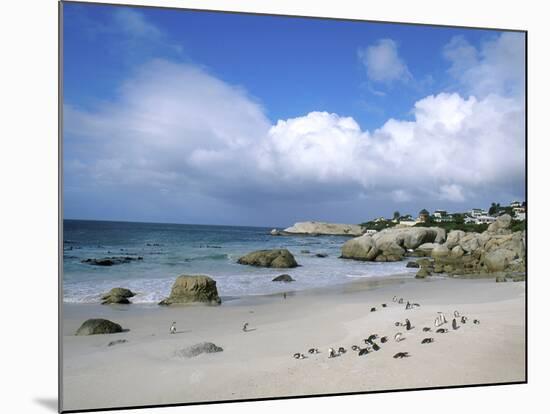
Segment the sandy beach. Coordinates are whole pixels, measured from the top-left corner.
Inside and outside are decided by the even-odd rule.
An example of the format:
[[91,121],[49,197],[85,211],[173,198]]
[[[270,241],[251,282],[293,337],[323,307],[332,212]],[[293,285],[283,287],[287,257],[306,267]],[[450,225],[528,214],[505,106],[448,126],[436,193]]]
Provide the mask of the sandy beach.
[[[286,297],[275,295],[225,299],[221,306],[188,306],[63,304],[63,410],[245,399],[490,383],[520,382],[525,380],[525,282],[495,283],[494,279],[415,278],[396,276],[391,278],[365,280],[327,288],[290,293]],[[107,318],[122,325],[126,332],[107,335],[73,336],[81,323],[88,318]],[[447,323],[448,333],[435,333],[433,323],[438,312],[444,312],[450,323],[455,309],[470,319],[455,331]],[[178,357],[178,350],[203,341],[212,342],[223,348],[223,352],[204,354],[191,358]],[[390,338],[379,351],[360,357],[350,349],[352,345],[364,346],[362,340],[372,334]],[[393,295],[421,304],[411,311],[392,301]],[[328,358],[328,347],[345,347],[347,352],[335,358]],[[414,328],[409,331],[394,324],[409,318]],[[398,343],[392,339],[396,332],[403,332],[405,339]],[[408,352],[410,357],[402,359],[392,358],[396,352]],[[172,321],[177,321],[177,334],[169,334]],[[299,361],[292,357],[297,351],[308,357]],[[421,340],[428,337],[436,339],[432,344],[421,344]],[[309,355],[307,349],[317,347],[320,354]],[[109,342],[126,338],[124,343],[108,346]],[[249,332],[242,332],[244,322],[249,322]],[[421,331],[426,326],[432,328],[432,332]],[[472,323],[474,318],[480,321],[479,326]]]

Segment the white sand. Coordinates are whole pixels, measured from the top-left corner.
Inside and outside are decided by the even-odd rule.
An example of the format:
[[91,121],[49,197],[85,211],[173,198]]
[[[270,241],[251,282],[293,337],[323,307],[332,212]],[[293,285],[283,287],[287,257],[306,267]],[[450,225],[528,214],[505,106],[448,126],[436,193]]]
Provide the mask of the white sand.
[[[492,280],[453,279],[401,280],[397,278],[390,283],[360,282],[329,289],[289,294],[286,300],[279,296],[258,297],[226,302],[218,307],[193,306],[189,307],[72,305],[64,304],[63,406],[65,410],[255,398],[490,383],[525,381],[525,283],[496,283]],[[119,323],[130,331],[118,334],[78,337],[73,334],[83,321],[93,317],[103,317]],[[432,327],[437,311],[444,311],[450,323],[455,308],[471,319],[456,331],[449,330],[447,334],[423,333],[422,326]],[[349,348],[374,333],[391,338],[379,351],[360,358]],[[225,351],[186,359],[176,356],[176,350],[206,340],[222,347]],[[421,308],[411,310],[392,302],[394,294],[419,303]],[[328,359],[327,348],[343,346],[349,351],[340,357]],[[415,327],[412,331],[394,327],[394,322],[409,318]],[[392,338],[397,331],[405,332],[405,340],[397,344]],[[411,358],[393,359],[393,355],[401,351],[410,352]],[[178,333],[170,336],[169,329],[173,320],[177,322]],[[322,353],[312,356],[306,353],[309,347],[317,347]],[[125,338],[129,342],[108,347],[108,342]],[[309,357],[303,360],[292,359],[294,352],[301,352]],[[421,345],[420,341],[426,337],[436,338],[434,343]],[[243,322],[249,322],[250,332],[242,332]],[[480,325],[471,324],[475,317],[481,321]],[[369,312],[374,305],[377,312]]]

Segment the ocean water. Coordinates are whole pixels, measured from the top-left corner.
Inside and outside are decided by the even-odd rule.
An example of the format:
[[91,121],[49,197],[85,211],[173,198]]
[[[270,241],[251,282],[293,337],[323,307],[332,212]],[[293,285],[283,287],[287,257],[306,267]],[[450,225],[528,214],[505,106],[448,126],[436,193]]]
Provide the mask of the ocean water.
[[[65,302],[95,303],[99,301],[101,295],[114,287],[127,287],[138,294],[131,300],[136,303],[155,303],[168,296],[175,278],[182,274],[206,274],[216,279],[219,295],[223,298],[286,292],[340,284],[359,278],[408,273],[413,276],[416,269],[406,269],[406,261],[391,263],[370,263],[339,259],[341,246],[349,238],[337,236],[286,236],[274,237],[269,234],[271,228],[222,226],[65,220],[63,240],[63,294]],[[236,264],[238,258],[251,251],[272,248],[288,248],[301,266],[293,269],[268,269]],[[111,266],[96,266],[81,262],[86,259],[103,258],[112,256],[142,257],[144,259]],[[274,277],[284,273],[290,274],[296,281],[291,283],[271,282]],[[316,252],[328,254],[326,258],[315,257]],[[301,253],[308,249],[311,253]]]

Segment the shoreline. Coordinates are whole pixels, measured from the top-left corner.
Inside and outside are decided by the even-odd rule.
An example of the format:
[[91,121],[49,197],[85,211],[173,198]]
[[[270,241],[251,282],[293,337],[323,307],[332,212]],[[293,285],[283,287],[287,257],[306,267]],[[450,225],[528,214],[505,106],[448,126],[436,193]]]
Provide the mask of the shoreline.
[[[143,304],[105,306],[107,305],[63,303],[63,361],[64,409],[162,404],[369,391],[379,390],[523,381],[525,372],[525,282],[501,283],[486,279],[430,278],[420,280],[396,275],[389,281],[363,280],[288,294],[285,300],[280,295],[260,295],[232,300],[220,306],[162,306]],[[393,322],[409,318],[416,328],[405,334],[406,340],[398,343],[391,340],[375,353],[360,358],[349,348],[374,332],[391,338],[399,330]],[[448,320],[455,309],[481,321],[481,325],[466,324],[446,334],[423,333],[421,327],[433,325],[433,319],[438,311],[446,312]],[[104,317],[120,324],[129,331],[117,334],[76,337],[73,333],[86,318]],[[205,340],[224,348],[222,352],[185,359],[176,356],[177,350]],[[391,301],[394,295],[420,303],[420,308],[409,310]],[[327,359],[327,348],[343,346],[349,351],[338,358]],[[401,360],[391,358],[398,351],[408,351],[412,357]],[[425,336],[435,337],[435,344],[422,345],[419,341]],[[173,320],[177,322],[178,334],[170,336],[168,329]],[[292,359],[294,352],[302,352],[309,357],[303,360]],[[309,347],[318,347],[321,353],[316,355],[306,354]],[[126,338],[127,342],[108,347],[109,341]],[[244,321],[250,324],[251,332],[241,332]]]

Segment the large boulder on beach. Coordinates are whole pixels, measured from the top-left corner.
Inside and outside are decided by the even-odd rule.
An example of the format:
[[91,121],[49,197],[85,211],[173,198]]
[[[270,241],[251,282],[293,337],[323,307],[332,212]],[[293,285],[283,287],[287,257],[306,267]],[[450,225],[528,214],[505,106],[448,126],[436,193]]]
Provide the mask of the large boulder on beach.
[[370,235],[362,235],[364,236],[357,237],[347,241],[343,244],[341,252],[341,257],[343,258],[367,261],[374,260],[378,251],[376,248],[374,241]]
[[321,222],[309,221],[305,222],[297,222],[292,226],[285,229],[278,234],[295,235],[334,235],[355,236],[359,236],[363,234],[364,230],[360,225],[350,224],[345,224]]
[[213,353],[222,352],[224,349],[211,342],[202,342],[197,344],[189,346],[180,350],[176,351],[176,356],[186,358],[192,358],[204,353]]
[[282,274],[272,279],[272,281],[277,282],[291,282],[295,281],[290,275],[286,274]]
[[129,289],[117,287],[110,290],[109,292],[102,296],[102,304],[130,304],[129,298],[130,298],[136,295]]
[[238,259],[237,263],[245,265],[249,265],[261,267],[284,268],[293,268],[298,266],[298,265],[293,255],[286,249],[275,249],[271,250],[263,250],[252,252]]
[[92,335],[103,334],[109,334],[122,332],[122,327],[118,324],[113,322],[106,319],[88,319],[82,324],[76,332],[75,335],[80,336]]
[[180,275],[173,284],[170,295],[169,297],[159,302],[159,305],[188,304],[199,303],[213,305],[219,305],[221,302],[216,285],[216,281],[208,276],[202,275]]
[[489,272],[500,272],[506,270],[509,265],[516,257],[515,253],[513,251],[506,249],[499,249],[486,253],[484,256],[483,261],[486,267]]

